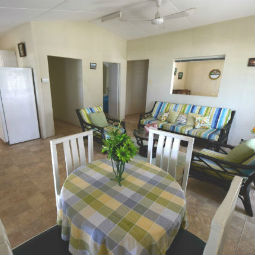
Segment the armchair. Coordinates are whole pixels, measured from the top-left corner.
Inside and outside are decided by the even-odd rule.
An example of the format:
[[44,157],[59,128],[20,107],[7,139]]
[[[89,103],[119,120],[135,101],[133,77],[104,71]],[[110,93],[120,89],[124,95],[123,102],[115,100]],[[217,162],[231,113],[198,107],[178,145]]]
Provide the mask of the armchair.
[[103,139],[107,139],[109,131],[113,130],[111,129],[115,127],[116,127],[120,124],[123,133],[126,133],[125,122],[123,121],[117,120],[112,118],[108,116],[106,116],[107,121],[109,125],[105,127],[100,127],[92,124],[89,119],[89,114],[93,112],[96,112],[103,111],[101,106],[97,107],[90,107],[82,109],[76,109],[76,113],[78,117],[81,127],[83,132],[90,130],[93,130],[94,139],[101,144]]
[[209,150],[208,149],[204,149],[199,152],[193,152],[191,165],[190,172],[190,176],[197,178],[204,181],[210,181],[217,185],[218,185],[227,190],[228,190],[232,180],[235,176],[239,176],[243,177],[242,187],[240,191],[239,196],[243,203],[244,207],[246,211],[249,216],[253,216],[250,198],[250,190],[252,181],[255,185],[255,153],[242,163],[236,163],[225,160],[227,153],[227,149],[232,149],[235,147],[228,145],[224,145],[226,146],[220,148],[221,153]]

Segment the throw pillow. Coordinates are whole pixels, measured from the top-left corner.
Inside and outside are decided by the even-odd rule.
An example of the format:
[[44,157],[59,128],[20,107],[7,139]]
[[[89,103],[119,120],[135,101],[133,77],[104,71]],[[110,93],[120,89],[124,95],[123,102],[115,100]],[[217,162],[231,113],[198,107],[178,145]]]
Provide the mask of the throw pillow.
[[104,112],[97,112],[89,114],[89,117],[92,124],[99,127],[104,127],[108,126],[108,123],[105,115]]
[[179,112],[171,111],[169,111],[168,115],[167,122],[171,123],[175,123],[177,118],[179,114]]
[[211,125],[209,116],[203,117],[205,116],[197,116],[195,119],[195,128],[207,129],[211,128]]
[[176,121],[177,124],[181,124],[185,125],[187,121],[187,114],[181,113],[180,113],[177,118]]
[[255,138],[246,141],[238,145],[228,153],[228,154],[225,158],[225,160],[236,163],[241,163],[246,160],[250,157],[255,153]]
[[158,120],[161,121],[166,121],[168,116],[168,113],[159,113],[157,117]]
[[198,118],[199,114],[195,113],[189,113],[187,118],[187,122],[186,125],[189,126],[195,127],[195,122],[197,116]]

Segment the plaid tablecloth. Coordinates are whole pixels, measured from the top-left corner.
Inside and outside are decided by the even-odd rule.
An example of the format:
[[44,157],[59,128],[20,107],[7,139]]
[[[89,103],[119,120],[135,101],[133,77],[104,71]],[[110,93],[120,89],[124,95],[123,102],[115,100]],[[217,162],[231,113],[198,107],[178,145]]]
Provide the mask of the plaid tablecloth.
[[85,167],[76,169],[66,180],[61,191],[58,208],[58,217],[57,222],[62,228],[62,239],[66,240],[70,240],[69,249],[72,254],[97,254],[105,255],[109,254],[124,255],[159,255],[164,254],[172,242],[184,219],[186,207],[184,193],[178,183],[168,174],[157,167],[141,161],[132,161],[126,165],[124,176],[124,180],[121,187],[113,180],[113,174],[110,161],[106,160],[97,160]]

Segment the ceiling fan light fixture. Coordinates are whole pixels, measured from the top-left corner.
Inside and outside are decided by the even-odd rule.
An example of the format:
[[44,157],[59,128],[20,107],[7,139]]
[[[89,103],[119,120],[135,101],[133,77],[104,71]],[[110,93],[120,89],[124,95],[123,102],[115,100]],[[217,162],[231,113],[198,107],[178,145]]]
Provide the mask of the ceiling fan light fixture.
[[160,25],[164,23],[164,18],[162,17],[158,17],[160,18],[156,18],[151,21],[152,24],[155,25]]
[[101,22],[103,22],[108,21],[113,19],[122,18],[122,12],[120,11],[116,11],[118,12],[111,13],[107,15],[101,17]]

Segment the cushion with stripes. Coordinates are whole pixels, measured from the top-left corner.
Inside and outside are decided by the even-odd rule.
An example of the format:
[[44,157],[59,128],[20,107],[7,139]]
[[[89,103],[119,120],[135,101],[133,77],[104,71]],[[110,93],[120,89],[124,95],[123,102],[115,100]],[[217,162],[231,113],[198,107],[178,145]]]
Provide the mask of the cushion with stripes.
[[89,114],[97,112],[102,112],[103,110],[103,109],[102,105],[98,105],[100,106],[88,107],[80,109],[80,112],[82,117],[84,121],[90,124],[92,124],[90,118],[89,119]]
[[201,138],[207,139],[213,141],[218,141],[219,139],[220,134],[221,130],[219,129],[209,128],[211,129],[197,128],[188,131],[188,134],[196,137]]

